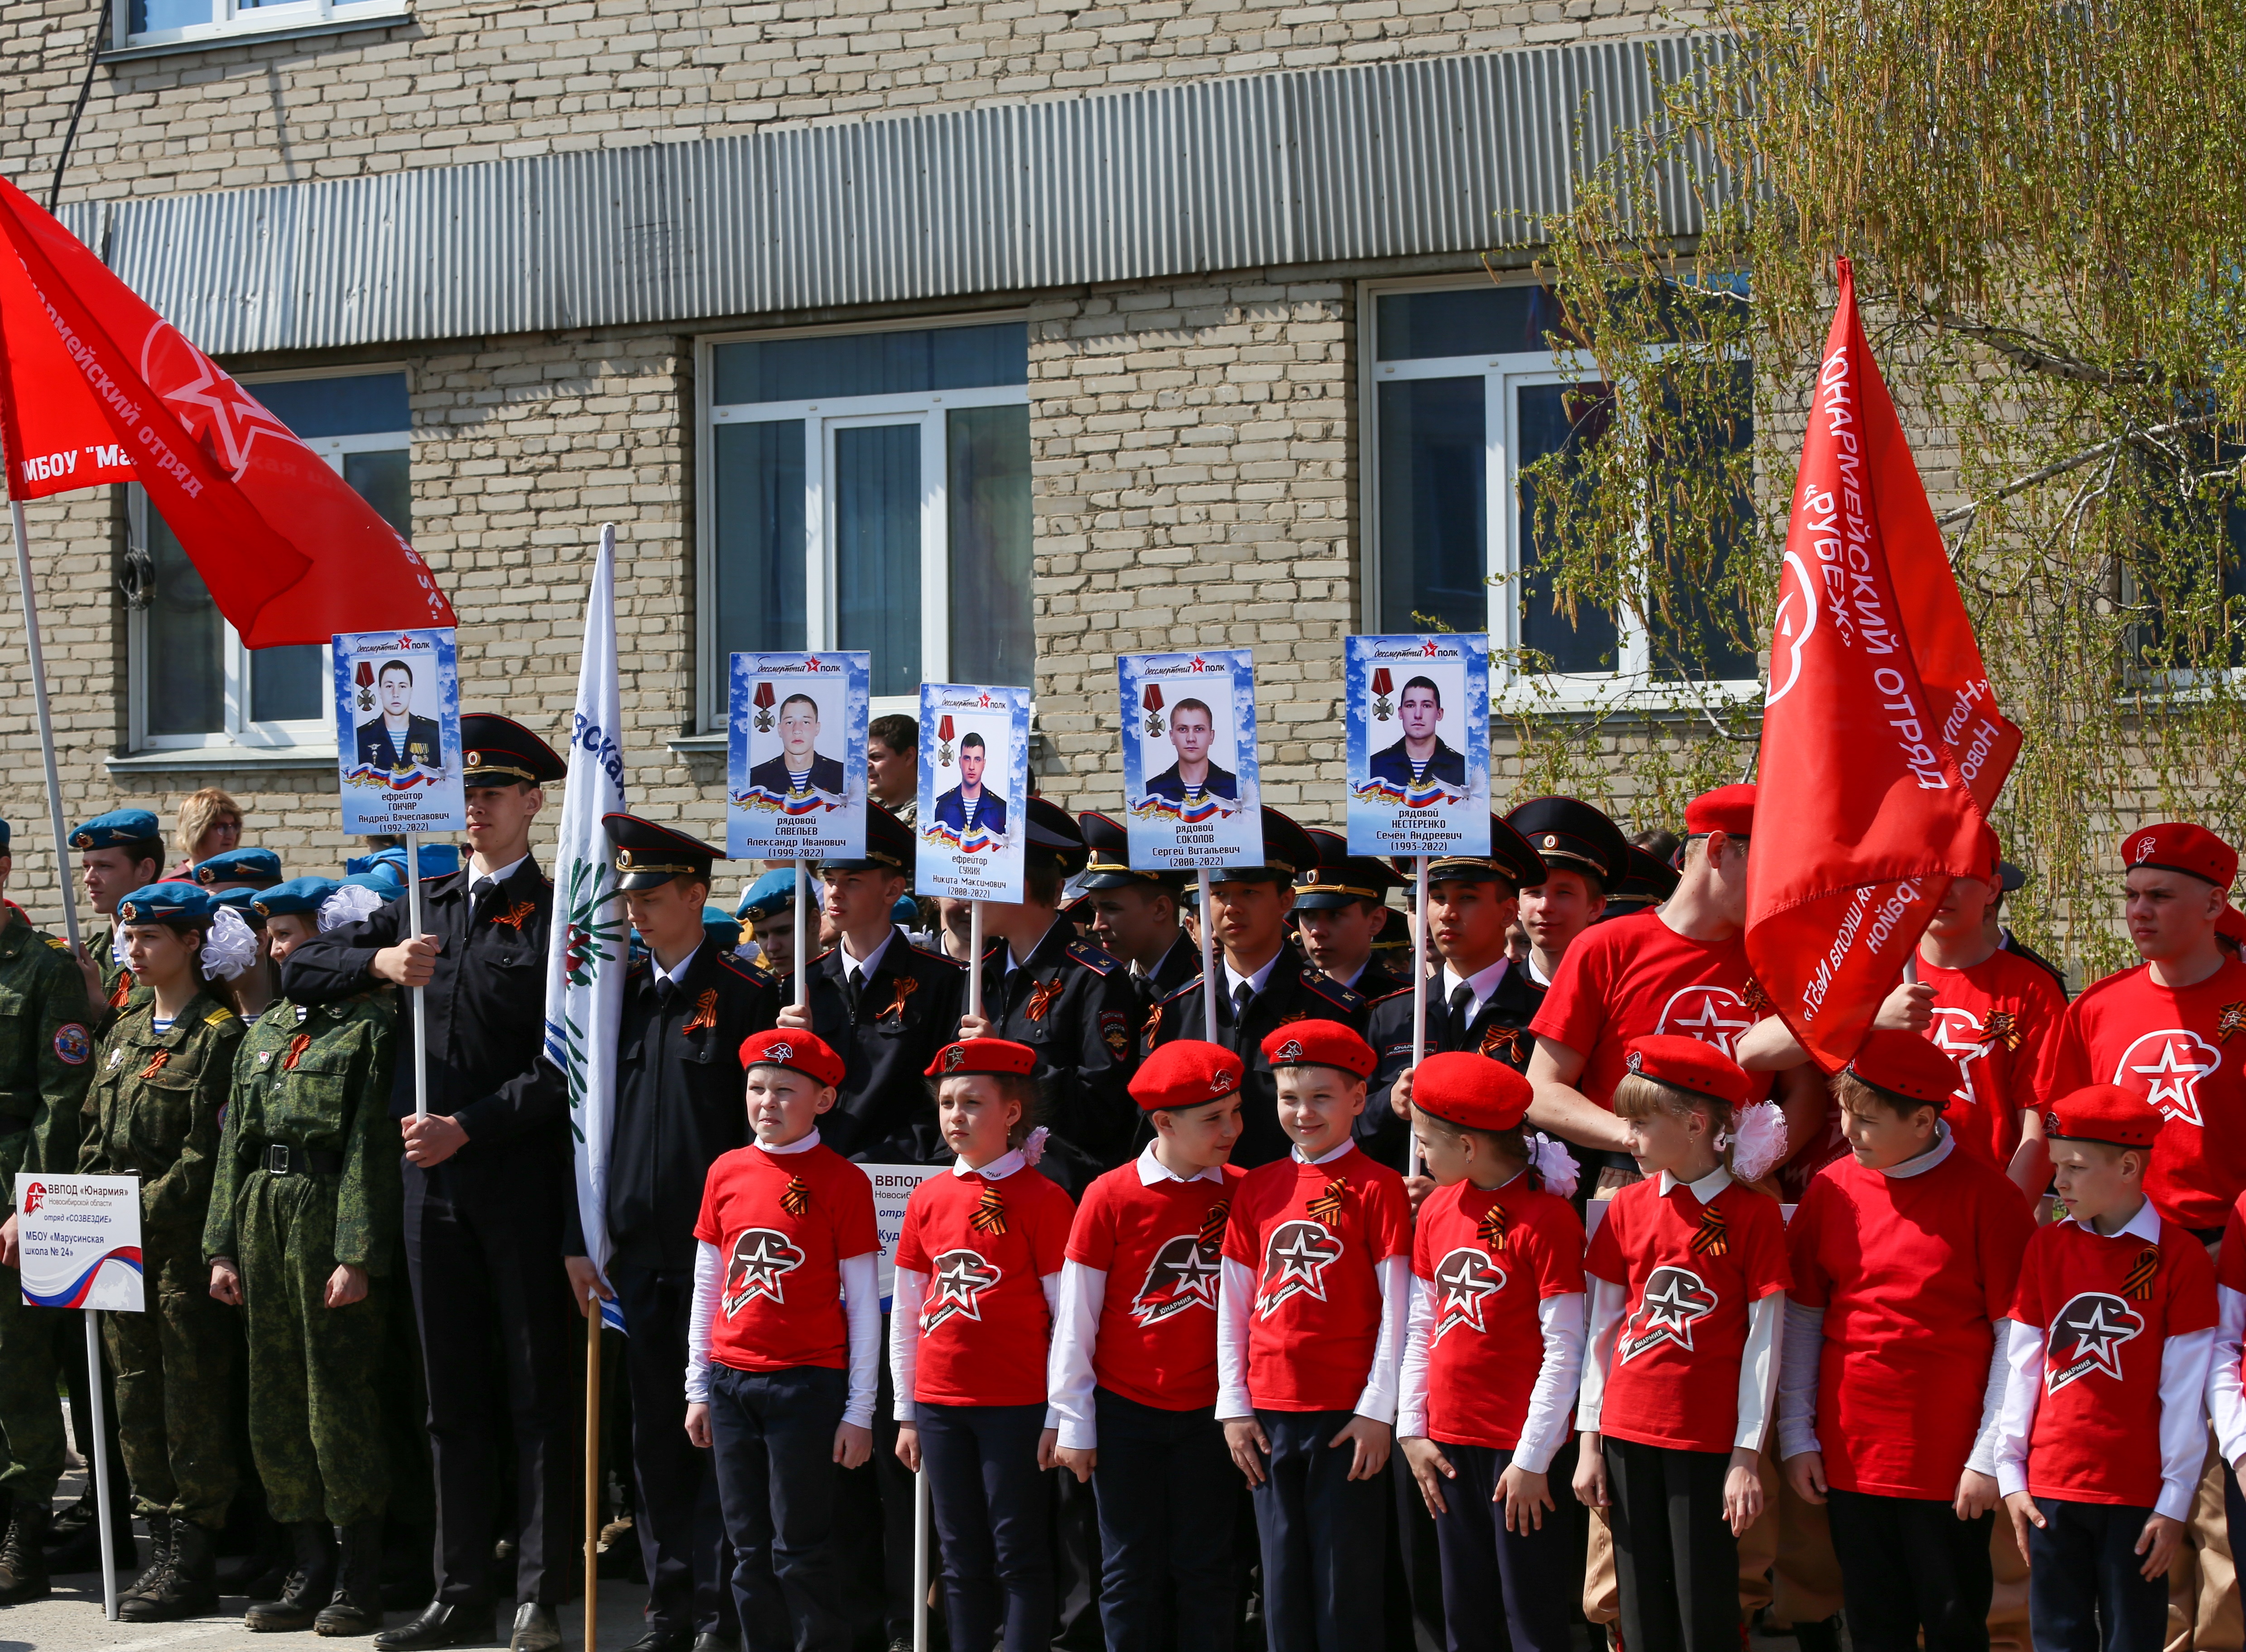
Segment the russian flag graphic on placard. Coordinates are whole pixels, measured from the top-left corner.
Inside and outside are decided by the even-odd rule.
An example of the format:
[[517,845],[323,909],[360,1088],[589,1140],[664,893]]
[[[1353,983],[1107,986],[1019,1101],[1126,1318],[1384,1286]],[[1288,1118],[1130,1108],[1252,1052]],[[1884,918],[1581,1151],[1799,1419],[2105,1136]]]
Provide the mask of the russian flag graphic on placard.
[[104,1254],[64,1289],[51,1294],[34,1291],[26,1281],[24,1288],[24,1300],[31,1305],[47,1308],[75,1309],[82,1307],[104,1265],[114,1260],[140,1274],[142,1270],[142,1253],[139,1246],[117,1247]]

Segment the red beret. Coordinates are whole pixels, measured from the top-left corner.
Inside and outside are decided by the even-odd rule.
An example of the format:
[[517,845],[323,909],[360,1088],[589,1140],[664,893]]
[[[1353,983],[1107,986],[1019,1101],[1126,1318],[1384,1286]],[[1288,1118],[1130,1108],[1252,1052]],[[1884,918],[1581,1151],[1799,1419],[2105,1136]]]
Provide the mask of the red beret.
[[1923,1036],[1909,1032],[1883,1030],[1872,1031],[1847,1068],[1866,1084],[1911,1100],[1945,1108],[1957,1085],[1959,1072],[1954,1058]]
[[2218,935],[2243,946],[2246,946],[2246,914],[2227,901],[2217,917],[2215,928]]
[[1758,788],[1750,783],[1725,785],[1702,793],[1687,804],[1684,815],[1687,834],[1698,835],[1719,830],[1737,836],[1751,836]]
[[1272,1067],[1312,1064],[1334,1067],[1362,1078],[1369,1078],[1377,1063],[1371,1046],[1345,1024],[1328,1020],[1307,1019],[1282,1025],[1264,1038],[1260,1048]]
[[1981,880],[1993,884],[1999,882],[2001,875],[2002,853],[2000,842],[1995,832],[1984,821],[1980,828],[1977,840],[1974,869],[1971,875]]
[[1237,1055],[1216,1044],[1183,1038],[1155,1048],[1140,1066],[1126,1087],[1142,1111],[1199,1106],[1238,1094],[1245,1068]]
[[1031,1047],[1004,1039],[980,1037],[955,1042],[944,1046],[924,1071],[927,1077],[939,1078],[960,1075],[993,1075],[1031,1076],[1034,1071],[1038,1053]]
[[1460,1127],[1492,1132],[1508,1131],[1521,1124],[1533,1094],[1529,1082],[1512,1068],[1477,1052],[1458,1051],[1427,1056],[1412,1072],[1412,1105]]
[[2045,1129],[2050,1137],[2093,1140],[2130,1148],[2151,1148],[2161,1127],[2162,1117],[2144,1099],[2113,1084],[2094,1084],[2077,1090],[2052,1103],[2045,1116]]
[[2126,870],[2146,867],[2180,872],[2202,879],[2226,890],[2235,882],[2238,867],[2238,853],[2221,839],[2200,826],[2188,823],[2161,823],[2134,831],[2122,840],[2121,856]]
[[808,1032],[779,1028],[751,1036],[740,1046],[739,1057],[744,1069],[757,1066],[774,1066],[799,1072],[826,1086],[840,1086],[847,1072],[842,1058],[821,1039]]
[[1667,1085],[1710,1096],[1724,1101],[1735,1112],[1749,1103],[1750,1082],[1743,1069],[1713,1046],[1691,1037],[1651,1035],[1630,1040],[1625,1049],[1625,1066],[1630,1072]]

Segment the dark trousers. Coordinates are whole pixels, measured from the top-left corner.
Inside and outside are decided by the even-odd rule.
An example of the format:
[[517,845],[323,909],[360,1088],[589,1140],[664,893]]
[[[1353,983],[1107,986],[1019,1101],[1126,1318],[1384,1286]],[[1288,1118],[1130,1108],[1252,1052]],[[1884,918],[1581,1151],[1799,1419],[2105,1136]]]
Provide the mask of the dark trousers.
[[1723,1487],[1731,1454],[1661,1447],[1602,1437],[1610,1497],[1610,1517],[1623,1644],[1633,1652],[1737,1652],[1739,1641],[1736,1543],[1723,1513]]
[[1513,1452],[1490,1447],[1438,1443],[1457,1475],[1442,1488],[1446,1511],[1432,1521],[1440,1563],[1443,1620],[1449,1652],[1506,1652],[1508,1642],[1514,1652],[1567,1652],[1570,1644],[1569,1604],[1582,1567],[1569,1567],[1569,1526],[1563,1517],[1567,1489],[1555,1492],[1555,1511],[1545,1513],[1542,1527],[1524,1535],[1506,1530],[1502,1508],[1493,1501],[1500,1479],[1512,1461]]
[[2134,1546],[2153,1511],[2149,1507],[2079,1503],[2040,1497],[2033,1499],[2047,1525],[2029,1529],[2031,1632],[2035,1652],[2158,1652],[2167,1640],[2168,1581],[2142,1578]]
[[747,1652],[843,1652],[850,1642],[840,1567],[832,1540],[837,1478],[832,1454],[847,1396],[846,1371],[811,1366],[756,1374],[713,1364],[711,1370],[711,1425],[716,1472],[727,1536],[733,1551],[732,1594]]
[[733,1632],[737,1619],[728,1577],[732,1567],[711,1452],[691,1445],[684,1431],[687,1322],[692,1284],[691,1270],[665,1272],[615,1261],[608,1271],[627,1326],[624,1348],[630,1403],[631,1455],[638,1496],[634,1519],[650,1587],[645,1615],[650,1627],[672,1632]]
[[1840,1561],[1849,1634],[1856,1652],[1917,1652],[1923,1629],[1925,1652],[1988,1652],[1987,1621],[1993,1587],[1991,1547],[1993,1512],[1970,1521],[1959,1519],[1949,1501],[1868,1494],[1833,1487],[1827,1496],[1833,1547]]
[[922,1403],[915,1405],[923,1470],[929,1477],[936,1533],[942,1547],[949,1642],[961,1652],[985,1652],[1003,1633],[1004,1652],[1037,1652],[1050,1643],[1054,1608],[1050,1490],[1036,1461],[1045,1405],[961,1406]]
[[1213,1411],[1169,1411],[1150,1408],[1102,1389],[1094,1393],[1099,1457],[1091,1485],[1097,1503],[1101,1561],[1100,1619],[1108,1652],[1229,1652],[1237,1614],[1232,1561],[1238,1474]]
[[1262,1559],[1266,1630],[1270,1652],[1361,1652],[1383,1642],[1385,1589],[1380,1556],[1385,1553],[1389,1488],[1385,1475],[1355,1482],[1348,1479],[1354,1450],[1330,1444],[1353,1418],[1349,1411],[1280,1412],[1258,1408],[1255,1416],[1270,1446],[1264,1484],[1253,1492]]
[[432,1468],[437,1493],[439,1597],[448,1603],[473,1605],[486,1601],[498,1500],[496,1447],[502,1430],[511,1432],[515,1467],[516,1598],[553,1606],[566,1599],[578,1563],[573,1483],[577,1426],[575,1377],[582,1363],[577,1316],[561,1258],[567,1180],[525,1177],[498,1197],[489,1174],[466,1186],[446,1164],[425,1172],[408,1163],[405,1169],[405,1231],[407,1258],[427,1384]]

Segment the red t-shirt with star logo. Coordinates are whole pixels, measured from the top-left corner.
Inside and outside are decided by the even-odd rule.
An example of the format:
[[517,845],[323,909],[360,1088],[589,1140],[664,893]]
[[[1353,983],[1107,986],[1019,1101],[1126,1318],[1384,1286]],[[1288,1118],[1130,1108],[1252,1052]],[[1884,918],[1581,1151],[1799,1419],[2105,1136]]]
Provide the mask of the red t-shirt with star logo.
[[2108,976],[2085,990],[2067,1009],[2053,1049],[2047,1096],[2055,1099],[2089,1084],[2112,1084],[2143,1098],[2164,1119],[2145,1178],[2145,1190],[2164,1218],[2196,1231],[2220,1229],[2246,1180],[2246,963],[2228,956],[2214,976],[2179,992],[2156,984],[2147,964]]
[[1227,1165],[1220,1180],[1164,1178],[1146,1186],[1135,1161],[1095,1179],[1077,1210],[1065,1251],[1069,1260],[1107,1275],[1092,1352],[1093,1373],[1098,1385],[1139,1404],[1166,1411],[1208,1410],[1217,1397],[1216,1311],[1222,1271],[1222,1242],[1231,1200],[1246,1173]]
[[1930,1039],[1959,1064],[1961,1079],[1943,1117],[1963,1152],[2000,1168],[2007,1167],[2021,1138],[2019,1112],[2044,1105],[2052,1043],[2067,1007],[2064,994],[2047,970],[2001,948],[1969,969],[1955,970],[1919,962],[1919,979],[1935,989]]
[[[949,1172],[922,1180],[909,1200],[895,1256],[895,1267],[929,1276],[921,1314],[913,1400],[956,1405],[1021,1405],[1044,1403],[1052,1317],[1040,1281],[1061,1271],[1074,1207],[1065,1191],[1036,1170],[1022,1169],[996,1181]],[[1003,1232],[986,1231],[973,1225],[985,1188],[995,1188],[1002,1202]]]
[[821,1143],[799,1153],[770,1154],[753,1145],[725,1152],[711,1165],[694,1237],[718,1248],[725,1265],[711,1336],[711,1361],[738,1370],[762,1372],[806,1366],[846,1368],[848,1331],[841,1299],[840,1261],[879,1251],[879,1241],[870,1180],[863,1170]]
[[[1783,1216],[1777,1200],[1732,1181],[1704,1208],[1688,1184],[1675,1182],[1665,1198],[1657,1175],[1616,1192],[1584,1257],[1585,1274],[1623,1288],[1627,1309],[1607,1376],[1601,1411],[1601,1432],[1637,1443],[1693,1451],[1729,1451],[1737,1430],[1739,1384],[1752,1304],[1790,1284]],[[1721,1240],[1694,1242],[1716,1228],[1706,1212],[1720,1220]]]
[[[1679,935],[1650,910],[1592,926],[1571,943],[1530,1026],[1535,1034],[1555,1040],[1586,1057],[1576,1086],[1587,1098],[1611,1110],[1614,1088],[1625,1073],[1625,1046],[1633,1038],[1655,1034],[1694,1037],[1734,1057],[1737,1039],[1767,1013],[1754,985],[1742,939],[1706,942]],[[1768,1096],[1770,1074],[1749,1074],[1754,1100]]]
[[1427,1351],[1427,1427],[1431,1438],[1447,1443],[1512,1451],[1517,1445],[1544,1351],[1538,1306],[1546,1298],[1584,1292],[1582,1222],[1569,1202],[1530,1185],[1526,1173],[1495,1190],[1461,1182],[1431,1192],[1419,1212],[1413,1245],[1413,1272],[1433,1300]]
[[1283,1411],[1349,1411],[1356,1407],[1371,1371],[1383,1309],[1377,1265],[1412,1252],[1412,1216],[1401,1175],[1355,1149],[1320,1166],[1303,1164],[1292,1155],[1249,1171],[1235,1194],[1223,1245],[1224,1256],[1257,1273],[1256,1298],[1250,1313],[1246,1377],[1251,1403],[1256,1407]]
[[2045,1334],[2044,1386],[2029,1438],[2027,1487],[2034,1496],[2128,1506],[2153,1506],[2161,1490],[2160,1375],[2167,1338],[2212,1328],[2217,1322],[2215,1270],[2201,1243],[2175,1223],[2161,1221],[2156,1268],[2141,1299],[2130,1290],[2130,1276],[2148,1247],[2137,1234],[2099,1235],[2071,1220],[2038,1228],[2027,1248],[2011,1316]]

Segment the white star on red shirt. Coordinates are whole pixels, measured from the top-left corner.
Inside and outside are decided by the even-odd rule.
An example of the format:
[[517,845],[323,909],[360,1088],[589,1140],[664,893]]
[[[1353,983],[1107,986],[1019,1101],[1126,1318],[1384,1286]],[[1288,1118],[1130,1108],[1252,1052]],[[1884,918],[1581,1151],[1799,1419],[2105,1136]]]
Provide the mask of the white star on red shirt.
[[1446,1332],[1464,1323],[1477,1333],[1486,1330],[1482,1310],[1487,1299],[1503,1288],[1507,1276],[1483,1251],[1465,1246],[1449,1252],[1438,1264],[1433,1279],[1439,1290],[1438,1320],[1433,1339],[1439,1342]]
[[1664,1014],[1664,1030],[1701,1039],[1728,1056],[1732,1053],[1732,1035],[1746,1030],[1755,1023],[1752,1019],[1735,1021],[1724,1018],[1718,999],[1719,992],[1737,999],[1726,989],[1703,988],[1699,1015],[1691,1019],[1681,1016],[1672,1020]]
[[1185,1234],[1166,1242],[1157,1252],[1131,1310],[1140,1324],[1153,1324],[1196,1305],[1215,1309],[1222,1275],[1222,1261],[1202,1251],[1196,1234]]
[[2129,1064],[2127,1071],[2148,1081],[2145,1101],[2166,1118],[2177,1118],[2197,1125],[2203,1122],[2195,1095],[2195,1081],[2214,1069],[2180,1057],[2175,1035],[2163,1039],[2160,1057],[2154,1064]]
[[782,1234],[769,1229],[751,1229],[737,1238],[728,1273],[726,1309],[729,1315],[761,1296],[784,1305],[784,1277],[801,1264],[804,1254]]
[[1290,1221],[1275,1238],[1267,1252],[1264,1288],[1258,1307],[1266,1316],[1295,1294],[1307,1294],[1322,1302],[1327,1300],[1323,1288],[1323,1270],[1341,1254],[1340,1242],[1322,1225],[1304,1220]]
[[936,1257],[932,1279],[933,1289],[922,1306],[922,1329],[925,1334],[954,1315],[963,1315],[979,1322],[978,1294],[1000,1281],[1001,1272],[975,1251],[957,1248]]

